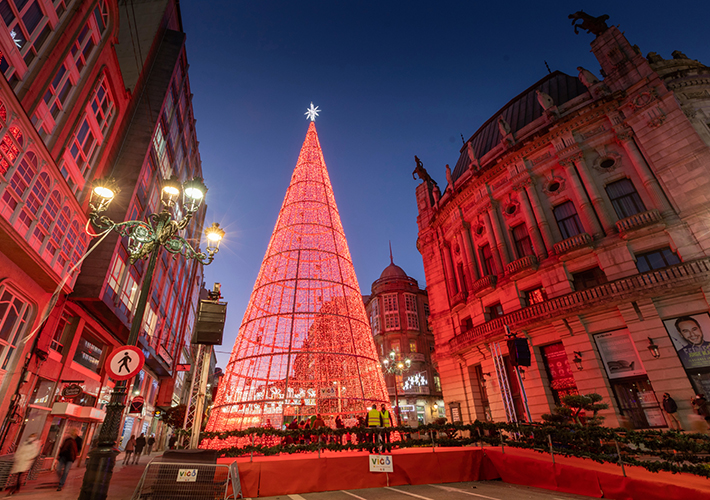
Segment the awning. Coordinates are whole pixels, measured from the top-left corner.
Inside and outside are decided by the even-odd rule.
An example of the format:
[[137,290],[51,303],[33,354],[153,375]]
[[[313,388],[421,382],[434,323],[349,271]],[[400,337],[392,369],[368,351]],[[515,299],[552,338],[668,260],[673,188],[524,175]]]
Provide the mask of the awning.
[[53,404],[51,411],[51,415],[59,416],[88,422],[103,422],[106,412],[97,408],[91,407],[87,407],[65,402],[59,402]]

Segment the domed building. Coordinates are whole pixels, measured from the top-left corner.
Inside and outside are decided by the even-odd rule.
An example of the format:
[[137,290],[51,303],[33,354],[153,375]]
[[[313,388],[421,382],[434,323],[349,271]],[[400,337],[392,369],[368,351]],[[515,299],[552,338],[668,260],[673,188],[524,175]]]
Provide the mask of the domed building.
[[402,425],[416,426],[425,423],[430,423],[445,415],[440,378],[432,363],[434,352],[434,337],[428,325],[429,311],[427,292],[419,288],[418,282],[407,275],[405,271],[394,263],[390,254],[391,261],[371,287],[371,295],[363,297],[377,350],[381,358],[389,394],[394,409],[398,407]]
[[[609,406],[604,425],[615,426],[626,421],[637,428],[663,428],[669,425],[659,404],[666,391],[677,401],[682,425],[689,426],[691,396],[710,392],[710,204],[710,68],[676,51],[668,61],[652,52],[645,58],[618,29],[592,18],[592,51],[600,63],[599,77],[581,66],[577,77],[555,71],[520,93],[478,129],[465,144],[442,193],[417,158],[417,172],[423,181],[416,189],[420,248],[428,287],[433,332],[447,415],[462,420],[540,420],[565,394],[597,392]],[[527,342],[531,356],[529,366],[516,373],[507,348],[508,331]]]

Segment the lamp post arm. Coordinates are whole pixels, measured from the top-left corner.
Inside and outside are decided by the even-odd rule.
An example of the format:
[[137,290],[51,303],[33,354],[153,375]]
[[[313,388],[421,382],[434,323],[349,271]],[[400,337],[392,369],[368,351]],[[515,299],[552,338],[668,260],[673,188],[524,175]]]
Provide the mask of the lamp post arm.
[[194,249],[187,240],[179,236],[174,236],[163,244],[168,252],[175,254],[180,254],[189,259],[193,259],[198,261],[205,265],[210,264],[214,259],[214,254],[209,255],[203,252],[199,252]]

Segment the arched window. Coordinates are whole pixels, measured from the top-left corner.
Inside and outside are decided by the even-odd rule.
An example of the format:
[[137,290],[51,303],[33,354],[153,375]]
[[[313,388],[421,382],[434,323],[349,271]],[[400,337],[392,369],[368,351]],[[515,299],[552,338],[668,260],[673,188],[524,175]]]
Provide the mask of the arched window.
[[31,304],[6,284],[0,285],[0,371],[0,381],[4,376],[6,370],[12,367],[10,363],[16,348],[19,339],[26,335],[27,331],[31,324],[31,318],[34,308]]
[[[68,207],[64,207],[60,213],[58,218],[50,240],[47,246],[47,249],[51,255],[56,255],[57,251],[58,250],[63,236],[67,230],[69,224],[70,212]],[[65,264],[61,264],[62,268]]]
[[[2,196],[0,206],[3,215],[9,219],[27,192],[37,172],[37,158],[35,154],[31,152],[27,152],[12,176]],[[21,214],[20,219],[28,228],[32,218],[27,214]]]
[[0,141],[0,174],[4,175],[7,172],[14,166],[22,148],[24,141],[23,135],[19,128],[12,126]]
[[[65,232],[60,233],[66,235],[63,241],[57,262],[62,268],[66,265],[69,260],[72,253],[72,247],[76,242],[78,231],[78,224],[74,220]],[[66,216],[67,220],[71,219],[68,207],[64,207],[62,211],[62,217]]]
[[60,195],[58,190],[54,190],[47,200],[47,203],[39,216],[39,220],[33,233],[33,238],[39,246],[44,242],[44,241],[50,229],[52,223],[56,217],[61,201]]

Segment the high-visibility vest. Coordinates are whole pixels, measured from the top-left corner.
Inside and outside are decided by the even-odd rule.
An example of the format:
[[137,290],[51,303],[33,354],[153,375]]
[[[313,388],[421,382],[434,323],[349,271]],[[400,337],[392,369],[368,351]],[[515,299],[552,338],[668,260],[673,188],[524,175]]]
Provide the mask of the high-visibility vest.
[[372,409],[368,411],[368,419],[367,419],[369,428],[370,427],[377,427],[381,426],[381,416],[380,412],[376,409]]
[[386,409],[381,413],[383,425],[385,427],[390,427],[391,425],[391,420],[389,411]]

